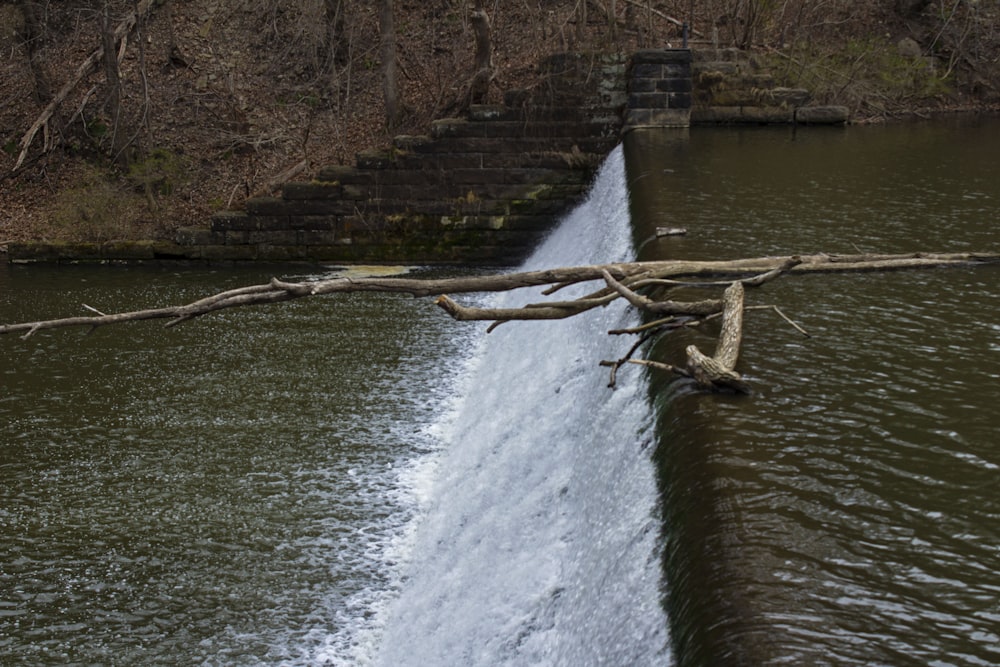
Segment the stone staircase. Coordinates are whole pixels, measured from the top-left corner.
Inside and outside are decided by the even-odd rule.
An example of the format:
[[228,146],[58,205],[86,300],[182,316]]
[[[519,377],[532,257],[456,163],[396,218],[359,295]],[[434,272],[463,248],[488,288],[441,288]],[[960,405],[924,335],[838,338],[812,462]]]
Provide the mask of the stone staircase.
[[209,228],[182,230],[177,243],[200,249],[205,258],[283,261],[515,262],[524,256],[552,226],[554,220],[582,196],[602,158],[618,143],[625,100],[625,59],[621,56],[558,54],[542,62],[542,84],[532,90],[508,91],[501,106],[473,106],[464,117],[437,120],[427,136],[397,136],[389,149],[361,152],[353,165],[335,165],[320,169],[312,181],[284,183],[278,196],[249,198],[243,210],[216,213]]

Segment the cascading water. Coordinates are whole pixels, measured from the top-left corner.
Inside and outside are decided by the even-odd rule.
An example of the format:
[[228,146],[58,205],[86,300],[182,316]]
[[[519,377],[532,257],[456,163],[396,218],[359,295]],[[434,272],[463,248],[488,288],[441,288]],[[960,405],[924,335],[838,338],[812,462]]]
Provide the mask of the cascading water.
[[[506,324],[490,334],[465,371],[462,397],[454,412],[439,423],[443,445],[435,457],[422,512],[411,538],[399,596],[384,612],[384,626],[374,662],[383,665],[662,665],[670,662],[667,623],[661,604],[662,591],[656,482],[648,448],[652,438],[650,410],[639,373],[627,373],[616,391],[606,388],[607,377],[596,362],[622,353],[607,330],[625,325],[634,316],[613,305],[603,310],[556,322]],[[605,162],[588,199],[570,215],[527,263],[525,269],[627,260],[632,254],[623,155],[620,147]],[[519,294],[499,296],[499,306],[526,299]]]
[[[362,295],[290,305],[278,315],[266,310],[229,314],[169,333],[137,326],[125,336],[100,331],[68,354],[65,336],[45,336],[0,347],[0,650],[4,664],[210,664],[306,666],[661,665],[671,662],[662,583],[660,508],[652,458],[652,416],[640,372],[622,373],[620,388],[610,391],[598,360],[620,356],[622,343],[605,332],[631,323],[623,307],[613,306],[563,321],[506,324],[487,337],[484,324],[455,324],[424,302],[395,295]],[[138,307],[189,300],[210,284],[228,287],[266,280],[271,274],[129,267],[0,268],[0,321],[33,320],[83,302]],[[589,201],[569,216],[531,262],[534,267],[623,260],[632,255],[622,152],[616,151],[601,171]]]

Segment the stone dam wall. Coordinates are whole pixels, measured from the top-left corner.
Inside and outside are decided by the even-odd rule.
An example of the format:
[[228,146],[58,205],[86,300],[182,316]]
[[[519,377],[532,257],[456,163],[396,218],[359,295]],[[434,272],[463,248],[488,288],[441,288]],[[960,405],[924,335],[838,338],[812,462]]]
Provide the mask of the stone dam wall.
[[559,218],[585,194],[596,168],[625,132],[646,128],[687,128],[692,125],[746,123],[843,123],[848,121],[846,108],[809,106],[809,91],[776,87],[763,66],[735,50],[645,50],[632,55],[556,54],[540,63],[540,84],[530,90],[507,91],[501,104],[472,106],[464,117],[435,120],[427,136],[396,136],[389,148],[360,153],[354,165],[334,165],[319,169],[311,181],[285,183],[276,196],[251,197],[243,210],[217,212],[207,225],[181,229],[172,241],[8,244],[9,261],[153,261],[160,260],[361,263],[513,263],[522,259]]

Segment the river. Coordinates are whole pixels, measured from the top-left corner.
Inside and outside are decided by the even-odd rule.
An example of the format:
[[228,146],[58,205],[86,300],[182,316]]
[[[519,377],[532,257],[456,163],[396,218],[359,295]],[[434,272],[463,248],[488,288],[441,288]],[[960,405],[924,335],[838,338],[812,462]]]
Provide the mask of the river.
[[[996,297],[1000,269],[974,269],[782,278],[748,294],[750,305],[774,303],[813,335],[806,339],[769,310],[748,312],[740,369],[755,389],[750,397],[704,395],[637,369],[621,371],[619,390],[609,391],[597,359],[618,356],[624,343],[601,334],[636,317],[613,308],[562,323],[508,324],[487,335],[482,325],[452,323],[428,301],[395,295],[346,295],[218,314],[168,330],[155,323],[0,339],[0,656],[2,664],[381,665],[417,664],[548,665],[892,664],[986,665],[1000,663],[1000,498],[992,491],[1000,477],[1000,329]],[[605,165],[588,200],[530,261],[536,266],[627,259],[633,234],[639,258],[731,258],[761,254],[997,250],[999,125],[994,121],[869,128],[743,129],[633,134]],[[188,301],[218,290],[269,279],[330,276],[339,269],[0,266],[0,322],[83,314],[82,303],[106,312]],[[653,354],[671,357],[691,341],[711,350],[711,328],[659,343]],[[654,238],[656,226],[686,226],[686,236]]]
[[[769,310],[748,312],[740,368],[755,390],[751,397],[704,396],[658,380],[653,389],[660,415],[658,464],[668,542],[665,567],[672,584],[669,604],[678,654],[689,665],[992,665],[1000,663],[1000,499],[993,489],[1000,480],[1000,265],[972,269],[783,278],[748,293],[748,305],[774,304],[813,336],[807,339]],[[692,131],[688,139],[665,133],[631,136],[627,146],[634,227],[643,244],[640,258],[731,258],[775,254],[993,250],[998,245],[1000,123],[991,120],[884,127]],[[679,336],[661,345],[659,352],[675,360],[689,342],[712,350],[715,331]],[[688,227],[686,236],[653,238],[656,226]]]

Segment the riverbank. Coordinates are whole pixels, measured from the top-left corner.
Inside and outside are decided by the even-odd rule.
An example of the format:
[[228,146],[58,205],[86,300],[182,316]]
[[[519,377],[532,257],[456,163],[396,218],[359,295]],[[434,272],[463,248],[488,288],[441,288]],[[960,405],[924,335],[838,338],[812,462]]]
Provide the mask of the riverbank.
[[[242,208],[248,199],[274,194],[284,181],[314,179],[323,166],[353,164],[357,154],[389,145],[396,134],[428,134],[432,119],[460,114],[462,93],[473,72],[475,36],[468,8],[397,2],[396,27],[403,109],[392,130],[385,128],[378,15],[374,8],[354,8],[339,17],[324,14],[320,4],[260,0],[260,13],[228,0],[195,0],[182,6],[164,2],[140,22],[133,39],[122,42],[117,87],[96,71],[70,86],[80,63],[92,53],[100,28],[97,14],[41,17],[35,25],[10,5],[0,5],[0,44],[15,55],[2,63],[0,119],[0,243],[32,241],[58,246],[71,256],[70,244],[149,244],[155,256],[174,239],[178,228],[204,225],[217,210]],[[538,64],[545,55],[561,51],[631,53],[640,48],[682,44],[678,16],[693,24],[692,39],[701,44],[743,47],[755,60],[766,61],[779,85],[810,90],[818,103],[848,107],[853,122],[866,123],[997,108],[1000,37],[994,34],[998,10],[958,4],[945,13],[934,3],[898,3],[897,9],[833,2],[818,10],[786,2],[786,15],[753,16],[702,9],[689,20],[687,3],[619,3],[616,14],[578,13],[578,2],[547,2],[545,11],[521,5],[491,8],[493,77],[485,102],[499,104],[508,90],[529,89],[540,81]],[[49,100],[68,85],[66,97],[26,152],[21,143]],[[112,90],[119,92],[123,121],[114,122]],[[124,131],[127,151],[115,146]],[[125,13],[132,3],[109,4]],[[318,30],[330,20],[331,34]]]

